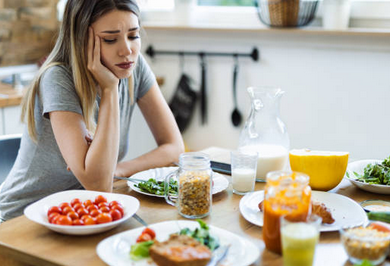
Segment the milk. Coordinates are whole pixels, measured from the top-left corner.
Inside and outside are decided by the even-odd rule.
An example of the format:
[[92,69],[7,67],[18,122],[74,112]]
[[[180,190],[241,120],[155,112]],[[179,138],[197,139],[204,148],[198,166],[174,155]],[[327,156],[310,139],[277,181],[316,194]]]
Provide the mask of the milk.
[[251,146],[247,146],[240,148],[244,151],[254,151],[258,152],[258,157],[257,168],[256,179],[265,180],[266,176],[268,172],[280,170],[284,170],[286,163],[288,159],[288,150],[280,145],[272,145],[265,144],[261,145]]
[[233,190],[239,192],[247,192],[252,191],[254,190],[255,178],[256,174],[254,169],[233,169],[232,174],[232,178]]

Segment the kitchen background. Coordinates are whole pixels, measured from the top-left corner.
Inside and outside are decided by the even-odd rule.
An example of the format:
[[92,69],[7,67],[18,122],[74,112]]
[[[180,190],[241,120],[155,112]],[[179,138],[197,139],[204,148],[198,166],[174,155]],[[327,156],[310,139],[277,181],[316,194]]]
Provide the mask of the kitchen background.
[[[190,124],[183,134],[188,150],[197,150],[212,146],[233,149],[237,147],[239,134],[250,111],[250,101],[246,89],[250,86],[272,85],[279,86],[285,91],[280,108],[281,118],[285,123],[290,136],[291,148],[306,148],[339,151],[349,151],[351,159],[381,159],[390,155],[390,125],[388,117],[390,113],[390,24],[389,9],[372,18],[363,14],[353,4],[349,29],[324,30],[322,26],[322,1],[316,19],[309,27],[286,29],[269,28],[261,23],[253,7],[246,7],[244,12],[237,12],[237,7],[232,7],[221,13],[214,13],[213,7],[198,7],[182,8],[180,14],[169,8],[161,11],[144,8],[142,14],[144,30],[142,35],[143,51],[151,44],[156,50],[177,51],[231,52],[250,53],[255,46],[261,54],[258,62],[247,58],[239,58],[239,67],[237,83],[238,108],[243,115],[243,121],[239,127],[232,126],[231,115],[234,108],[232,88],[234,59],[230,57],[206,57],[207,69],[207,97],[208,101],[207,124],[201,125],[199,101],[196,105]],[[3,81],[2,87],[8,90],[5,82],[13,82],[14,87],[25,85],[36,69],[35,63],[48,53],[57,27],[57,0],[0,0],[0,77]],[[169,103],[183,71],[194,80],[193,88],[199,92],[201,75],[200,60],[198,56],[185,56],[183,61],[178,55],[157,55],[153,59],[143,53],[157,77],[162,78],[161,90]],[[131,130],[129,158],[139,155],[155,147],[155,143],[141,114],[137,108]],[[19,121],[20,107],[1,104],[1,100],[12,101],[0,93],[0,134],[21,133],[23,126]],[[29,64],[24,70],[20,67],[15,68],[25,73],[13,80],[8,77],[16,70],[12,66]]]

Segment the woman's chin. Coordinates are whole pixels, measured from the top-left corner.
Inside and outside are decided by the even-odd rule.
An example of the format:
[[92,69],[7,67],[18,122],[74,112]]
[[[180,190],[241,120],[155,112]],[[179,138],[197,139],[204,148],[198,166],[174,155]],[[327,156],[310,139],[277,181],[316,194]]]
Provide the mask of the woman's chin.
[[114,73],[118,79],[124,79],[129,78],[132,74],[132,70],[130,69],[126,70],[116,71]]

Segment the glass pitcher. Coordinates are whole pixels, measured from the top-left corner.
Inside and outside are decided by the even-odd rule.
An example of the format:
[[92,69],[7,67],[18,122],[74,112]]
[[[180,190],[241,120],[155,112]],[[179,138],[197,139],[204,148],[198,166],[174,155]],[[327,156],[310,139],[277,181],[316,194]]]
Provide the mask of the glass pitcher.
[[[184,217],[192,219],[205,217],[210,213],[212,201],[212,171],[210,167],[210,160],[207,154],[196,152],[190,152],[186,153],[182,153],[179,158],[179,169],[165,177],[165,199],[169,204],[177,207],[179,214]],[[178,191],[177,198],[170,194],[168,185],[173,177],[178,182]]]
[[247,90],[252,101],[250,114],[240,134],[239,141],[239,149],[244,151],[246,150],[258,152],[258,158],[256,180],[260,182],[265,182],[266,174],[272,171],[284,170],[288,160],[289,142],[289,137],[284,122],[280,119],[279,110],[279,102],[284,92],[280,88],[271,86],[266,86],[262,87],[249,87]]

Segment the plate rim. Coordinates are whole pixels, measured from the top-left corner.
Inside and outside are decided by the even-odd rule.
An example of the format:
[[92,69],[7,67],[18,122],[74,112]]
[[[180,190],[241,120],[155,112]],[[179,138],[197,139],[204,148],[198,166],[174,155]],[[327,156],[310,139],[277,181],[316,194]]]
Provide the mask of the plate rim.
[[[242,209],[246,206],[244,204],[253,196],[258,194],[260,196],[261,194],[264,195],[264,190],[259,190],[247,194],[242,198],[241,199],[239,205],[240,213],[244,218],[248,222],[260,227],[264,226],[263,225],[259,223],[261,222],[255,223],[253,222],[249,219],[247,214],[243,214],[243,213]],[[322,191],[313,190],[312,193],[318,194],[329,195],[329,194],[336,197],[341,197],[351,202],[361,209],[362,213],[366,214],[365,213],[365,212],[361,206],[357,202],[350,198],[346,196],[340,194]],[[341,228],[332,227],[331,224],[328,228],[328,226],[324,226],[322,225],[320,229],[320,232],[328,232],[337,231]],[[364,221],[362,221],[359,225],[367,224],[368,220],[367,215],[364,215]],[[357,223],[356,226],[358,226],[358,225]]]
[[[251,241],[247,238],[223,228],[209,224],[210,231],[215,230],[219,231],[218,238],[223,233],[227,232],[227,233],[236,237],[250,246],[253,252],[245,257],[250,259],[246,260],[243,265],[247,265],[247,263],[251,264],[255,262],[260,256],[260,251],[256,245]],[[133,228],[116,234],[108,237],[100,241],[97,245],[95,250],[99,258],[107,264],[111,266],[110,261],[105,260],[99,253],[99,250],[103,249],[105,243],[109,244],[117,239],[123,235],[126,235],[137,231],[141,232],[145,226],[141,226],[139,227]],[[163,221],[155,223],[149,225],[149,227],[161,227],[162,224],[171,224],[175,223],[180,224],[181,227],[185,227],[190,225],[199,227],[199,222],[188,220],[170,220],[168,221]],[[153,265],[152,263],[147,265]]]

